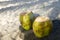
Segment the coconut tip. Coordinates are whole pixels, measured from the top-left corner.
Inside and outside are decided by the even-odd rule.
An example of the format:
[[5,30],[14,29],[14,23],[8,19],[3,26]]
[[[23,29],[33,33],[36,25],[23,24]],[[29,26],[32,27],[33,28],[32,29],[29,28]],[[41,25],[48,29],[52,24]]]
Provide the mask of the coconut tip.
[[42,22],[50,20],[49,17],[47,17],[41,16],[43,17],[39,16],[38,16],[35,21],[40,22]]

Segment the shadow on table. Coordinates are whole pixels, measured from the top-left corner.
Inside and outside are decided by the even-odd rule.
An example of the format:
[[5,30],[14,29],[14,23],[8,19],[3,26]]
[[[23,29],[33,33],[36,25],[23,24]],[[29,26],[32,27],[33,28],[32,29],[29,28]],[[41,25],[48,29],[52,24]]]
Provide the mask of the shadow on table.
[[23,36],[24,35],[20,35],[24,37],[21,37],[22,39],[27,40],[33,40],[31,39],[36,40],[60,40],[60,20],[55,20],[51,21],[53,22],[53,29],[51,33],[49,33],[51,34],[45,37],[40,39],[40,38],[35,37],[35,35],[34,35],[32,30],[28,31],[26,31],[20,27],[20,29],[19,27],[20,31],[25,35]]
[[[53,20],[53,30],[51,34],[47,37],[42,38],[41,40],[60,40],[60,20]],[[36,40],[37,40],[37,39],[36,38]],[[40,40],[40,39],[39,38],[39,40]]]
[[60,20],[59,19],[57,20],[53,20],[53,30],[51,34],[52,35],[49,35],[47,39],[50,40],[60,40]]

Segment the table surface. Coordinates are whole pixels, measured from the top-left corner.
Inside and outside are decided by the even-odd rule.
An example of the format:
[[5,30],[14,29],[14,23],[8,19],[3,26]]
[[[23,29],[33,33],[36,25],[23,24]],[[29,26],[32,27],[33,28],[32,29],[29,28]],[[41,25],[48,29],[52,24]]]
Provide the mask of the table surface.
[[[12,39],[16,39],[16,40],[22,40],[19,38],[19,36],[16,37],[17,34],[20,35],[18,34],[19,33],[19,26],[20,26],[20,22],[19,22],[19,15],[21,12],[28,10],[32,11],[33,13],[41,15],[41,16],[47,16],[50,17],[52,19],[55,20],[54,22],[54,30],[53,30],[53,33],[47,38],[51,40],[59,40],[60,39],[60,31],[59,30],[60,30],[60,21],[59,20],[55,20],[57,18],[59,19],[60,18],[60,0],[0,0],[0,38],[1,40],[12,40]],[[56,22],[55,22],[56,21]]]

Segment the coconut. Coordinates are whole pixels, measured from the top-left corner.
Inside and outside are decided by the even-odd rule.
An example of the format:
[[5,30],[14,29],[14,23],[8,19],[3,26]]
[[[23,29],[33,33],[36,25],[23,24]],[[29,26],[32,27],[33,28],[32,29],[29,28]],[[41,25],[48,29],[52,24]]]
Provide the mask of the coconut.
[[45,36],[49,35],[50,32],[52,28],[52,19],[51,21],[49,17],[45,17],[41,16],[40,18],[40,16],[36,18],[33,24],[33,31],[36,37],[41,38]]
[[27,30],[31,29],[34,18],[32,11],[28,11],[28,12],[21,13],[19,17],[21,24],[23,28],[23,29]]

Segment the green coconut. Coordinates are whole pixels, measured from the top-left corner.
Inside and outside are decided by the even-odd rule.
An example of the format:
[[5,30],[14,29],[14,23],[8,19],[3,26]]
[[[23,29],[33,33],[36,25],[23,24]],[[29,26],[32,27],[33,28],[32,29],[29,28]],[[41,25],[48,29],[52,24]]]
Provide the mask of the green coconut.
[[50,31],[51,33],[52,27],[52,21],[47,17],[40,17],[40,16],[36,18],[33,24],[33,31],[36,37],[41,38],[45,36],[49,35]]
[[19,17],[22,27],[24,28],[22,29],[28,30],[32,28],[32,24],[34,19],[34,16],[32,12],[30,10],[29,12],[25,12],[20,14],[20,19]]
[[20,12],[19,20],[22,26],[23,22],[23,17],[26,13],[27,12],[22,12],[21,14]]

